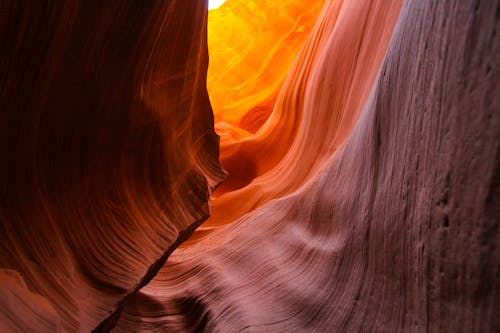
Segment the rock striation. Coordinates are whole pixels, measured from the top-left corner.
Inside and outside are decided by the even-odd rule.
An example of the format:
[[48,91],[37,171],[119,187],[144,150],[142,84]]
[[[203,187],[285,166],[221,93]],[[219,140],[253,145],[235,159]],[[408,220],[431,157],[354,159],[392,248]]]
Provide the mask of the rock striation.
[[[214,102],[216,125],[207,93],[207,7],[205,1],[172,1],[165,3],[54,2],[50,5],[0,1],[0,35],[3,41],[0,56],[0,330],[10,332],[96,331],[137,332],[500,332],[499,142],[500,134],[499,0],[476,0],[324,0],[307,13],[309,27],[287,70],[285,65],[271,81],[258,81],[269,95],[239,105],[237,118],[225,117]],[[233,90],[230,98],[240,101],[256,92]],[[261,106],[270,112],[263,118],[251,116]],[[219,161],[230,171],[226,182],[210,195],[226,175]],[[269,3],[248,0],[246,6]]]
[[[208,199],[211,191],[225,177],[218,158],[218,138],[213,129],[213,117],[206,88],[208,57],[206,38],[207,7],[205,1],[177,1],[146,3],[116,2],[54,1],[49,5],[39,2],[1,1],[0,35],[3,43],[0,58],[0,267],[17,273],[20,277],[15,289],[2,288],[12,296],[0,298],[0,321],[7,331],[53,331],[33,321],[28,330],[25,322],[40,303],[48,304],[41,316],[53,323],[60,323],[61,331],[92,331],[113,314],[115,319],[127,298],[150,280],[172,251],[209,215]],[[15,304],[29,301],[32,294],[42,301],[20,308]]]
[[298,55],[275,103],[273,112],[259,131],[253,136],[232,135],[234,125],[229,135],[226,127],[221,130],[218,122],[216,127],[221,136],[221,160],[229,172],[229,177],[214,194],[211,217],[195,234],[192,240],[211,232],[215,228],[230,222],[271,200],[291,194],[311,179],[313,175],[323,168],[325,163],[345,141],[352,128],[371,89],[386,50],[401,7],[401,1],[356,1],[348,4],[341,1],[327,1],[302,49]]
[[[175,251],[157,277],[129,302],[117,326],[122,331],[151,330],[166,326],[170,331],[261,332],[455,332],[494,332],[499,330],[499,248],[498,147],[500,130],[499,97],[495,92],[499,83],[498,58],[500,43],[496,37],[498,1],[418,1],[405,1],[380,70],[369,51],[376,77],[373,85],[355,85],[351,93],[367,99],[359,107],[358,118],[354,107],[337,116],[344,109],[334,107],[336,92],[350,87],[350,81],[338,82],[338,71],[345,74],[346,66],[335,67],[340,60],[334,49],[350,58],[345,46],[337,46],[335,37],[328,38],[317,70],[310,73],[309,89],[294,90],[304,103],[295,141],[287,153],[288,169],[281,169],[281,177],[260,184],[264,190],[252,192],[257,196],[281,182],[298,185],[285,195],[262,205],[187,247]],[[340,6],[336,24],[357,18],[362,22],[370,22],[379,8],[390,5],[389,1],[326,1],[326,10]],[[397,2],[380,11],[379,18],[395,17],[399,9]],[[303,167],[311,171],[302,182],[296,176]],[[249,197],[233,203],[236,210],[247,204]],[[357,24],[341,30],[355,36]],[[342,116],[348,118],[342,126],[331,129]],[[388,30],[386,19],[374,22]],[[368,16],[355,16],[369,6]],[[367,70],[361,61],[361,67],[353,72]],[[285,84],[281,93],[286,94],[289,87]]]

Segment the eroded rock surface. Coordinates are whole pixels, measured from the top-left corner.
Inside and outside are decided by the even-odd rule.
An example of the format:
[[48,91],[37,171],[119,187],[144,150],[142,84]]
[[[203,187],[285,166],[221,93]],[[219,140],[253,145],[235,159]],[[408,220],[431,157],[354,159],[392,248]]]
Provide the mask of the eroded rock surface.
[[252,168],[233,167],[239,172],[211,200],[212,217],[185,246],[171,253],[209,214],[208,196],[225,175],[219,163],[219,147],[205,85],[208,61],[206,34],[207,7],[204,1],[171,1],[167,4],[85,3],[81,2],[42,4],[0,3],[0,34],[3,38],[0,65],[0,329],[7,331],[108,331],[116,324],[115,332],[190,332],[194,331],[249,332],[500,332],[500,263],[498,159],[500,132],[499,58],[500,41],[498,37],[500,1],[476,0],[350,0],[327,0],[273,101],[272,113],[260,129],[242,138],[236,123],[217,128],[222,134],[221,159]]
[[[500,240],[498,233],[499,206],[498,189],[499,96],[496,92],[499,80],[498,56],[499,52],[497,1],[416,1],[405,2],[380,71],[352,132],[339,149],[314,150],[315,145],[307,147],[323,161],[323,168],[314,169],[302,186],[280,199],[273,200],[224,227],[220,227],[200,241],[175,252],[156,278],[129,303],[118,325],[121,330],[150,330],[160,323],[172,331],[192,331],[196,329],[220,332],[432,332],[439,331],[498,332]],[[310,74],[315,82],[297,94],[315,105],[303,108],[302,119],[311,119],[326,109],[325,115],[314,122],[300,121],[299,130],[324,141],[323,146],[335,145],[334,134],[328,135],[332,117],[342,109],[331,107],[331,97],[348,82],[336,82],[334,74],[337,58],[332,53],[334,38],[325,44],[324,66],[320,72]],[[309,163],[307,151],[299,150],[301,139],[290,150],[296,161],[289,168],[300,168]],[[339,20],[354,17],[358,6],[367,6],[367,1],[343,2]],[[372,1],[372,10],[389,2]],[[340,86],[332,90],[332,81]]]
[[[206,42],[206,5],[204,1],[130,2],[53,1],[50,5],[37,2],[1,1],[0,35],[2,40],[0,56],[0,238],[0,267],[19,272],[28,289],[25,293],[39,294],[56,312],[63,331],[90,331],[122,306],[124,299],[150,280],[172,250],[209,216],[208,199],[211,191],[224,175],[218,161],[218,138],[213,129],[213,117],[206,89],[208,54]],[[21,308],[9,314],[3,310],[13,306],[9,298],[0,297],[0,321],[20,324],[9,328],[24,330],[23,322],[32,315]],[[31,331],[45,331],[46,326],[32,324]]]

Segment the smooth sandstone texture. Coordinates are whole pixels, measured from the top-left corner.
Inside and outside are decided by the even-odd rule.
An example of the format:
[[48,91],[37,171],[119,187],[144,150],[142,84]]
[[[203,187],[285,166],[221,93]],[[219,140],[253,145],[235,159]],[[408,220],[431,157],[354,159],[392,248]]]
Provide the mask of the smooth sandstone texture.
[[280,88],[268,119],[256,133],[239,131],[240,122],[216,127],[221,136],[221,159],[232,175],[210,200],[212,216],[186,245],[170,254],[209,214],[209,194],[225,175],[219,164],[219,147],[205,85],[208,64],[206,33],[207,8],[204,1],[171,1],[166,4],[85,3],[76,1],[50,4],[0,2],[0,128],[0,332],[108,331],[116,325],[115,332],[460,332],[500,332],[500,292],[499,181],[500,97],[498,93],[500,41],[498,36],[500,5],[499,0],[406,0],[326,0],[316,22],[304,42]]
[[29,289],[22,277],[17,271],[2,269],[0,272],[0,295],[2,295],[2,305],[0,319],[0,332],[7,332],[17,331],[24,332],[38,331],[47,332],[56,332],[61,331],[61,321],[58,314],[48,301],[39,295],[33,294]]
[[[157,331],[274,332],[496,332],[500,330],[500,272],[498,158],[500,123],[498,86],[500,43],[497,35],[499,1],[431,1],[413,0],[404,3],[392,40],[375,83],[357,122],[344,144],[337,150],[325,150],[323,169],[314,173],[304,185],[286,196],[269,202],[185,248],[175,251],[157,277],[129,302],[118,324],[119,331]],[[304,99],[315,101],[315,108],[304,108],[302,118],[307,119],[329,107],[333,92],[330,81],[322,79],[336,69],[330,51],[325,51],[323,71],[310,74],[317,80],[310,84],[312,97],[303,91]],[[320,118],[320,123],[310,123],[303,130],[319,136],[331,121]],[[351,18],[360,2],[343,3],[344,18]],[[296,165],[309,162],[299,153],[296,157]],[[328,50],[335,49],[333,37],[324,47]],[[329,108],[327,115],[334,116],[336,109]]]
[[[207,81],[208,90],[215,117],[215,127],[221,138],[221,160],[229,175],[213,195],[217,196],[228,191],[235,191],[247,185],[262,172],[259,164],[280,158],[277,149],[269,149],[277,143],[270,140],[270,130],[263,135],[255,134],[268,119],[273,109],[283,84],[299,52],[315,23],[323,5],[324,0],[317,0],[305,2],[300,0],[283,0],[279,1],[261,0],[248,1],[244,0],[230,0],[218,9],[209,11],[208,30],[208,40],[210,59]],[[284,135],[286,126],[294,126],[293,122],[282,121],[280,131]],[[280,146],[286,147],[289,143],[285,137]],[[242,145],[250,146],[251,150],[242,149]],[[262,149],[267,147],[267,153]]]
[[[225,176],[218,159],[218,138],[213,129],[213,117],[206,89],[208,58],[206,39],[207,6],[204,0],[159,2],[53,1],[49,5],[37,2],[0,1],[0,8],[0,79],[0,267],[17,272],[27,287],[1,288],[0,321],[6,331],[54,331],[32,319],[33,311],[64,331],[88,332],[99,326],[105,330],[112,325],[127,298],[150,280],[172,251],[209,215],[208,199],[211,191]],[[23,308],[16,305],[25,293],[28,305],[32,294],[48,305],[42,314],[37,302]]]
[[391,1],[327,1],[302,49],[298,55],[275,103],[273,112],[261,129],[254,136],[237,135],[216,123],[216,128],[221,137],[221,160],[230,175],[215,193],[211,204],[212,212],[210,219],[199,229],[186,245],[190,244],[220,226],[229,223],[271,200],[293,193],[322,168],[324,163],[346,140],[368,96],[386,50],[401,7],[401,0]]

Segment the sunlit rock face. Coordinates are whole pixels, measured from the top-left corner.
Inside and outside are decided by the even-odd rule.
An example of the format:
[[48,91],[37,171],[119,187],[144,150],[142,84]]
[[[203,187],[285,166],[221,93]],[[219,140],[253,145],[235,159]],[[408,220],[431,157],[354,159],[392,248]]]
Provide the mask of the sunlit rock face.
[[[114,331],[121,332],[436,332],[495,332],[500,330],[500,261],[498,163],[500,124],[498,11],[500,1],[362,0],[312,2],[306,7],[298,1],[228,1],[216,10],[241,28],[246,45],[228,41],[236,31],[221,31],[217,36],[225,42],[208,73],[208,50],[214,48],[211,32],[207,33],[207,2],[173,0],[167,4],[54,2],[52,6],[1,4],[0,101],[0,331],[43,332]],[[230,174],[209,199],[209,195],[225,176],[220,160]],[[269,31],[257,26],[259,16],[267,18]],[[281,54],[282,64],[267,60]],[[232,76],[225,68],[243,68]],[[250,61],[261,53],[266,61]],[[199,226],[193,238],[178,247]],[[265,10],[279,8],[273,16]]]
[[[229,175],[214,195],[211,218],[199,229],[187,244],[223,225],[231,222],[268,201],[291,194],[311,179],[311,175],[320,171],[328,159],[341,147],[351,130],[367,98],[388,45],[401,5],[401,1],[364,1],[345,4],[341,1],[327,1],[291,67],[276,99],[273,99],[273,112],[258,132],[249,135],[235,123],[216,122],[216,129],[221,137],[221,160]],[[239,111],[244,118],[253,113],[252,107],[245,106],[246,97],[241,99]],[[208,85],[211,98],[217,97],[218,82],[210,81],[210,70]],[[217,47],[215,52],[224,52],[223,47]],[[225,6],[214,13],[224,12]],[[213,112],[222,112],[215,107]],[[273,73],[275,69],[267,69]]]
[[[497,56],[500,44],[494,33],[498,23],[493,2],[415,1],[405,3],[385,1],[327,1],[317,23],[322,29],[313,29],[283,86],[268,125],[275,131],[265,132],[275,145],[288,145],[282,159],[256,182],[237,191],[228,191],[214,199],[212,220],[223,197],[232,194],[235,200],[220,212],[221,216],[240,216],[202,239],[174,252],[158,275],[129,302],[118,324],[120,331],[151,330],[162,325],[176,332],[202,330],[218,332],[424,332],[444,331],[493,332],[499,329],[499,281],[496,277],[500,261],[498,227],[499,212],[498,181],[499,97],[494,91],[499,79]],[[293,140],[276,129],[289,128],[296,126]],[[264,204],[258,199],[272,192],[274,197]],[[241,197],[237,196],[247,188],[253,188]]]
[[[303,46],[314,25],[318,29],[317,19],[323,6],[324,0],[306,2],[297,0],[271,1],[258,0],[254,1],[230,0],[218,9],[209,12],[208,33],[208,42],[210,54],[210,61],[207,86],[214,112],[216,129],[221,138],[221,160],[229,175],[214,195],[218,197],[227,192],[235,193],[248,185],[280,160],[294,138],[300,113],[295,106],[287,108],[285,120],[277,114],[285,107],[281,105],[272,117],[280,119],[268,120],[265,129],[261,129],[277,104],[277,99],[286,78],[292,78],[296,76],[288,74],[294,65],[299,67],[291,70],[298,74],[307,69],[295,59],[302,47],[302,58],[309,57],[315,47],[310,40]],[[242,210],[227,216],[220,216],[223,211],[229,213],[235,206],[227,201],[245,201],[245,194],[243,193],[236,198],[226,196],[211,203],[213,218],[197,231],[194,240],[210,231],[215,226],[230,222],[246,211]],[[297,96],[293,93],[285,99],[292,103]],[[253,200],[246,203],[252,207],[256,206]],[[300,82],[286,82],[287,87]],[[253,191],[249,186],[247,190]]]
[[279,1],[259,0],[246,1],[242,0],[229,0],[220,7],[209,12],[208,29],[208,42],[210,57],[207,86],[217,126],[232,125],[244,136],[248,136],[257,131],[268,117],[272,110],[277,96],[294,60],[313,26],[325,0],[313,0],[306,2],[298,0],[283,0]]

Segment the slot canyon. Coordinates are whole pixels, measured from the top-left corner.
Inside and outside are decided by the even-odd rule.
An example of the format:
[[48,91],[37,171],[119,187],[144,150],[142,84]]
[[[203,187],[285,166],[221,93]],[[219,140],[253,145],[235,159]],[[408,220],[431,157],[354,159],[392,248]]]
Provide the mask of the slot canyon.
[[254,0],[82,1],[1,0],[0,13],[0,332],[500,332],[500,155],[500,0]]

